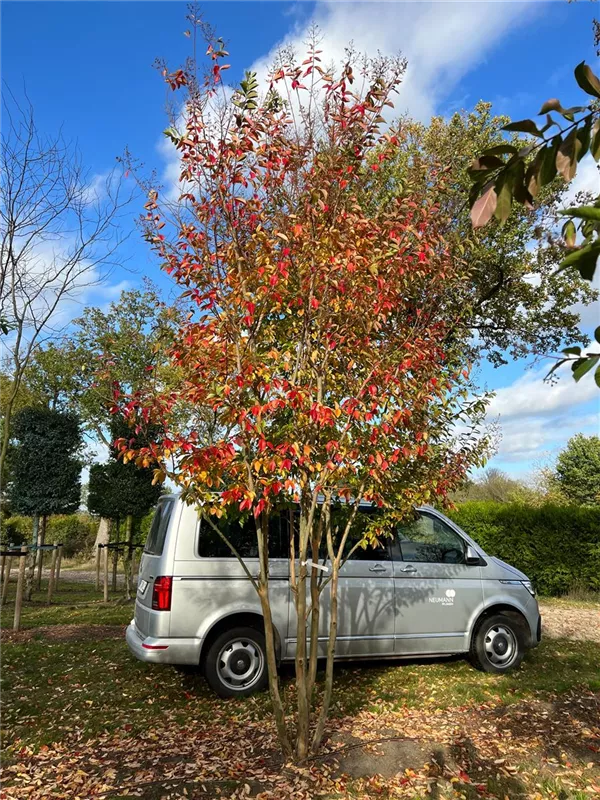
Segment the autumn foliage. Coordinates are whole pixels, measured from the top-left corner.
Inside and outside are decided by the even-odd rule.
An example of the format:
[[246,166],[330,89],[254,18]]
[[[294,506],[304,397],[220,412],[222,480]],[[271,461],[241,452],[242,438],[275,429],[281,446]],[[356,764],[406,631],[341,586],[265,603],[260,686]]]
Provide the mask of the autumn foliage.
[[[298,613],[298,720],[296,755],[306,756],[316,669],[316,627],[307,633],[307,615],[313,625],[320,611],[314,571],[300,563],[325,540],[333,563],[333,593],[349,528],[334,531],[318,504],[343,500],[354,510],[358,501],[370,501],[391,515],[404,515],[415,503],[442,502],[482,453],[482,444],[465,422],[480,407],[470,398],[468,368],[462,355],[469,313],[466,297],[467,266],[450,258],[442,236],[438,208],[400,195],[385,207],[366,211],[360,199],[374,171],[397,153],[398,139],[383,117],[405,69],[401,60],[359,60],[351,54],[342,70],[328,70],[315,40],[302,63],[283,53],[262,87],[251,73],[232,95],[221,82],[227,55],[220,41],[208,47],[210,70],[199,82],[192,71],[165,72],[166,82],[187,92],[182,120],[165,131],[178,151],[181,165],[180,196],[174,205],[152,191],[146,204],[145,231],[162,264],[197,310],[181,326],[171,355],[182,378],[174,390],[159,396],[117,397],[117,403],[131,418],[158,421],[166,432],[159,444],[140,449],[122,440],[123,458],[155,465],[158,480],[169,474],[209,520],[232,511],[255,516],[262,572],[255,585],[262,600],[268,634],[268,516],[273,508],[295,501],[300,505],[300,536],[291,545],[291,582]],[[194,409],[210,409],[216,434],[208,440],[194,424]],[[326,697],[312,747],[318,747],[329,703]],[[288,747],[281,711],[277,720],[285,751]],[[276,676],[272,675],[271,691],[276,707],[279,700]],[[366,532],[371,539],[383,535],[381,524]],[[305,604],[309,587],[313,604]],[[335,647],[335,625],[329,645]]]

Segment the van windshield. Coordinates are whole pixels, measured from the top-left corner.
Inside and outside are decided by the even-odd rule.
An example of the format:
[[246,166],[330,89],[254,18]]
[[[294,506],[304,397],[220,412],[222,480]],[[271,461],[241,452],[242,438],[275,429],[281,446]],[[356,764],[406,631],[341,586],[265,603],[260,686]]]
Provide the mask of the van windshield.
[[153,519],[144,550],[145,554],[156,555],[161,555],[163,550],[168,525],[174,506],[174,497],[165,496],[159,500]]

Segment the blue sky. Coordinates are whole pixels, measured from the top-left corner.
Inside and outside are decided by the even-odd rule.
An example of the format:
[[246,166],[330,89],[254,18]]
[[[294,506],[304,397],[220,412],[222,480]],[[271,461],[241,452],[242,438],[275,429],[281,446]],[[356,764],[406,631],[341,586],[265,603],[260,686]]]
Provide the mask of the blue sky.
[[[572,69],[581,59],[597,65],[590,24],[599,6],[585,2],[410,3],[217,2],[202,4],[204,16],[228,42],[231,58],[230,81],[237,82],[246,68],[263,64],[282,40],[301,43],[308,23],[316,19],[325,35],[324,49],[336,57],[351,38],[360,50],[405,53],[410,64],[396,108],[426,121],[433,113],[448,114],[458,108],[471,108],[479,99],[492,100],[495,111],[519,118],[532,115],[546,98],[557,95],[567,106],[581,99],[572,77]],[[106,175],[126,146],[149,169],[166,178],[175,165],[166,155],[161,132],[165,126],[165,87],[152,62],[160,56],[176,67],[187,55],[188,41],[183,35],[187,5],[180,2],[31,2],[2,2],[2,78],[18,97],[26,86],[41,130],[56,131],[61,125],[67,138],[75,140],[92,175]],[[566,378],[553,388],[542,383],[546,368],[519,361],[497,370],[483,365],[480,378],[499,393],[491,405],[490,418],[499,414],[504,436],[492,464],[515,474],[526,474],[535,463],[552,456],[577,431],[599,433],[600,398],[590,379],[576,387]],[[137,285],[146,274],[166,289],[171,287],[132,226],[141,201],[122,223],[133,231],[125,247],[126,268],[116,270],[105,284],[79,299],[83,303],[103,304],[116,297],[122,287]],[[598,172],[591,163],[582,169],[578,185],[598,189]],[[598,308],[585,311],[585,330],[600,324]]]

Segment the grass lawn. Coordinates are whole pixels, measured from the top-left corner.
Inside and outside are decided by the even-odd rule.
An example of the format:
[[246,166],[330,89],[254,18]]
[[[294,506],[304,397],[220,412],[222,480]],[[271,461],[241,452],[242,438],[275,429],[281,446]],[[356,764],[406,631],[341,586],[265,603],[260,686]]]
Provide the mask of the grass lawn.
[[[53,597],[51,606],[47,606],[47,581],[43,579],[40,591],[34,591],[31,602],[24,602],[21,623],[21,629],[27,629],[48,625],[65,624],[124,624],[129,622],[133,615],[133,602],[124,602],[122,589],[110,594],[108,604],[103,603],[102,592],[97,592],[93,583],[81,583],[62,579],[62,568],[59,590]],[[16,587],[14,580],[10,583],[6,605],[1,609],[0,616],[2,630],[11,630],[14,616],[14,596]]]
[[[336,674],[335,704],[326,749],[332,750],[386,738],[381,744],[339,751],[338,766],[330,759],[317,759],[301,770],[280,765],[266,693],[243,700],[224,701],[211,694],[201,676],[139,663],[128,654],[120,626],[131,619],[132,605],[100,603],[92,587],[64,582],[56,606],[45,608],[42,594],[23,610],[24,635],[3,644],[3,739],[6,792],[13,798],[124,796],[163,797],[202,797],[327,798],[466,798],[585,800],[600,793],[600,713],[600,644],[585,641],[547,640],[528,655],[520,671],[500,678],[477,672],[461,659],[416,663],[386,663],[340,666]],[[290,711],[295,701],[291,670],[284,669],[284,697]],[[2,613],[3,627],[13,619],[10,603]],[[62,626],[75,623],[81,627],[66,630]]]

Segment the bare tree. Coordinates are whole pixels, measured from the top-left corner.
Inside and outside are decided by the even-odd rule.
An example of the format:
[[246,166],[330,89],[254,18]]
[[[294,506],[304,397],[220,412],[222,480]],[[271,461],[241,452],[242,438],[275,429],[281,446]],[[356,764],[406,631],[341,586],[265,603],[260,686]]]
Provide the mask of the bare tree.
[[4,415],[0,459],[0,478],[4,473],[10,434],[10,421],[25,371],[37,347],[59,334],[68,322],[68,306],[86,289],[103,281],[117,263],[117,251],[123,239],[119,227],[119,216],[131,198],[123,193],[120,174],[115,170],[104,176],[94,175],[84,168],[78,148],[63,137],[62,131],[55,135],[43,135],[37,128],[33,108],[28,100],[22,106],[8,90],[3,99],[4,123],[2,137],[0,196],[0,326],[4,335],[3,347],[13,378],[9,394],[4,400]]

